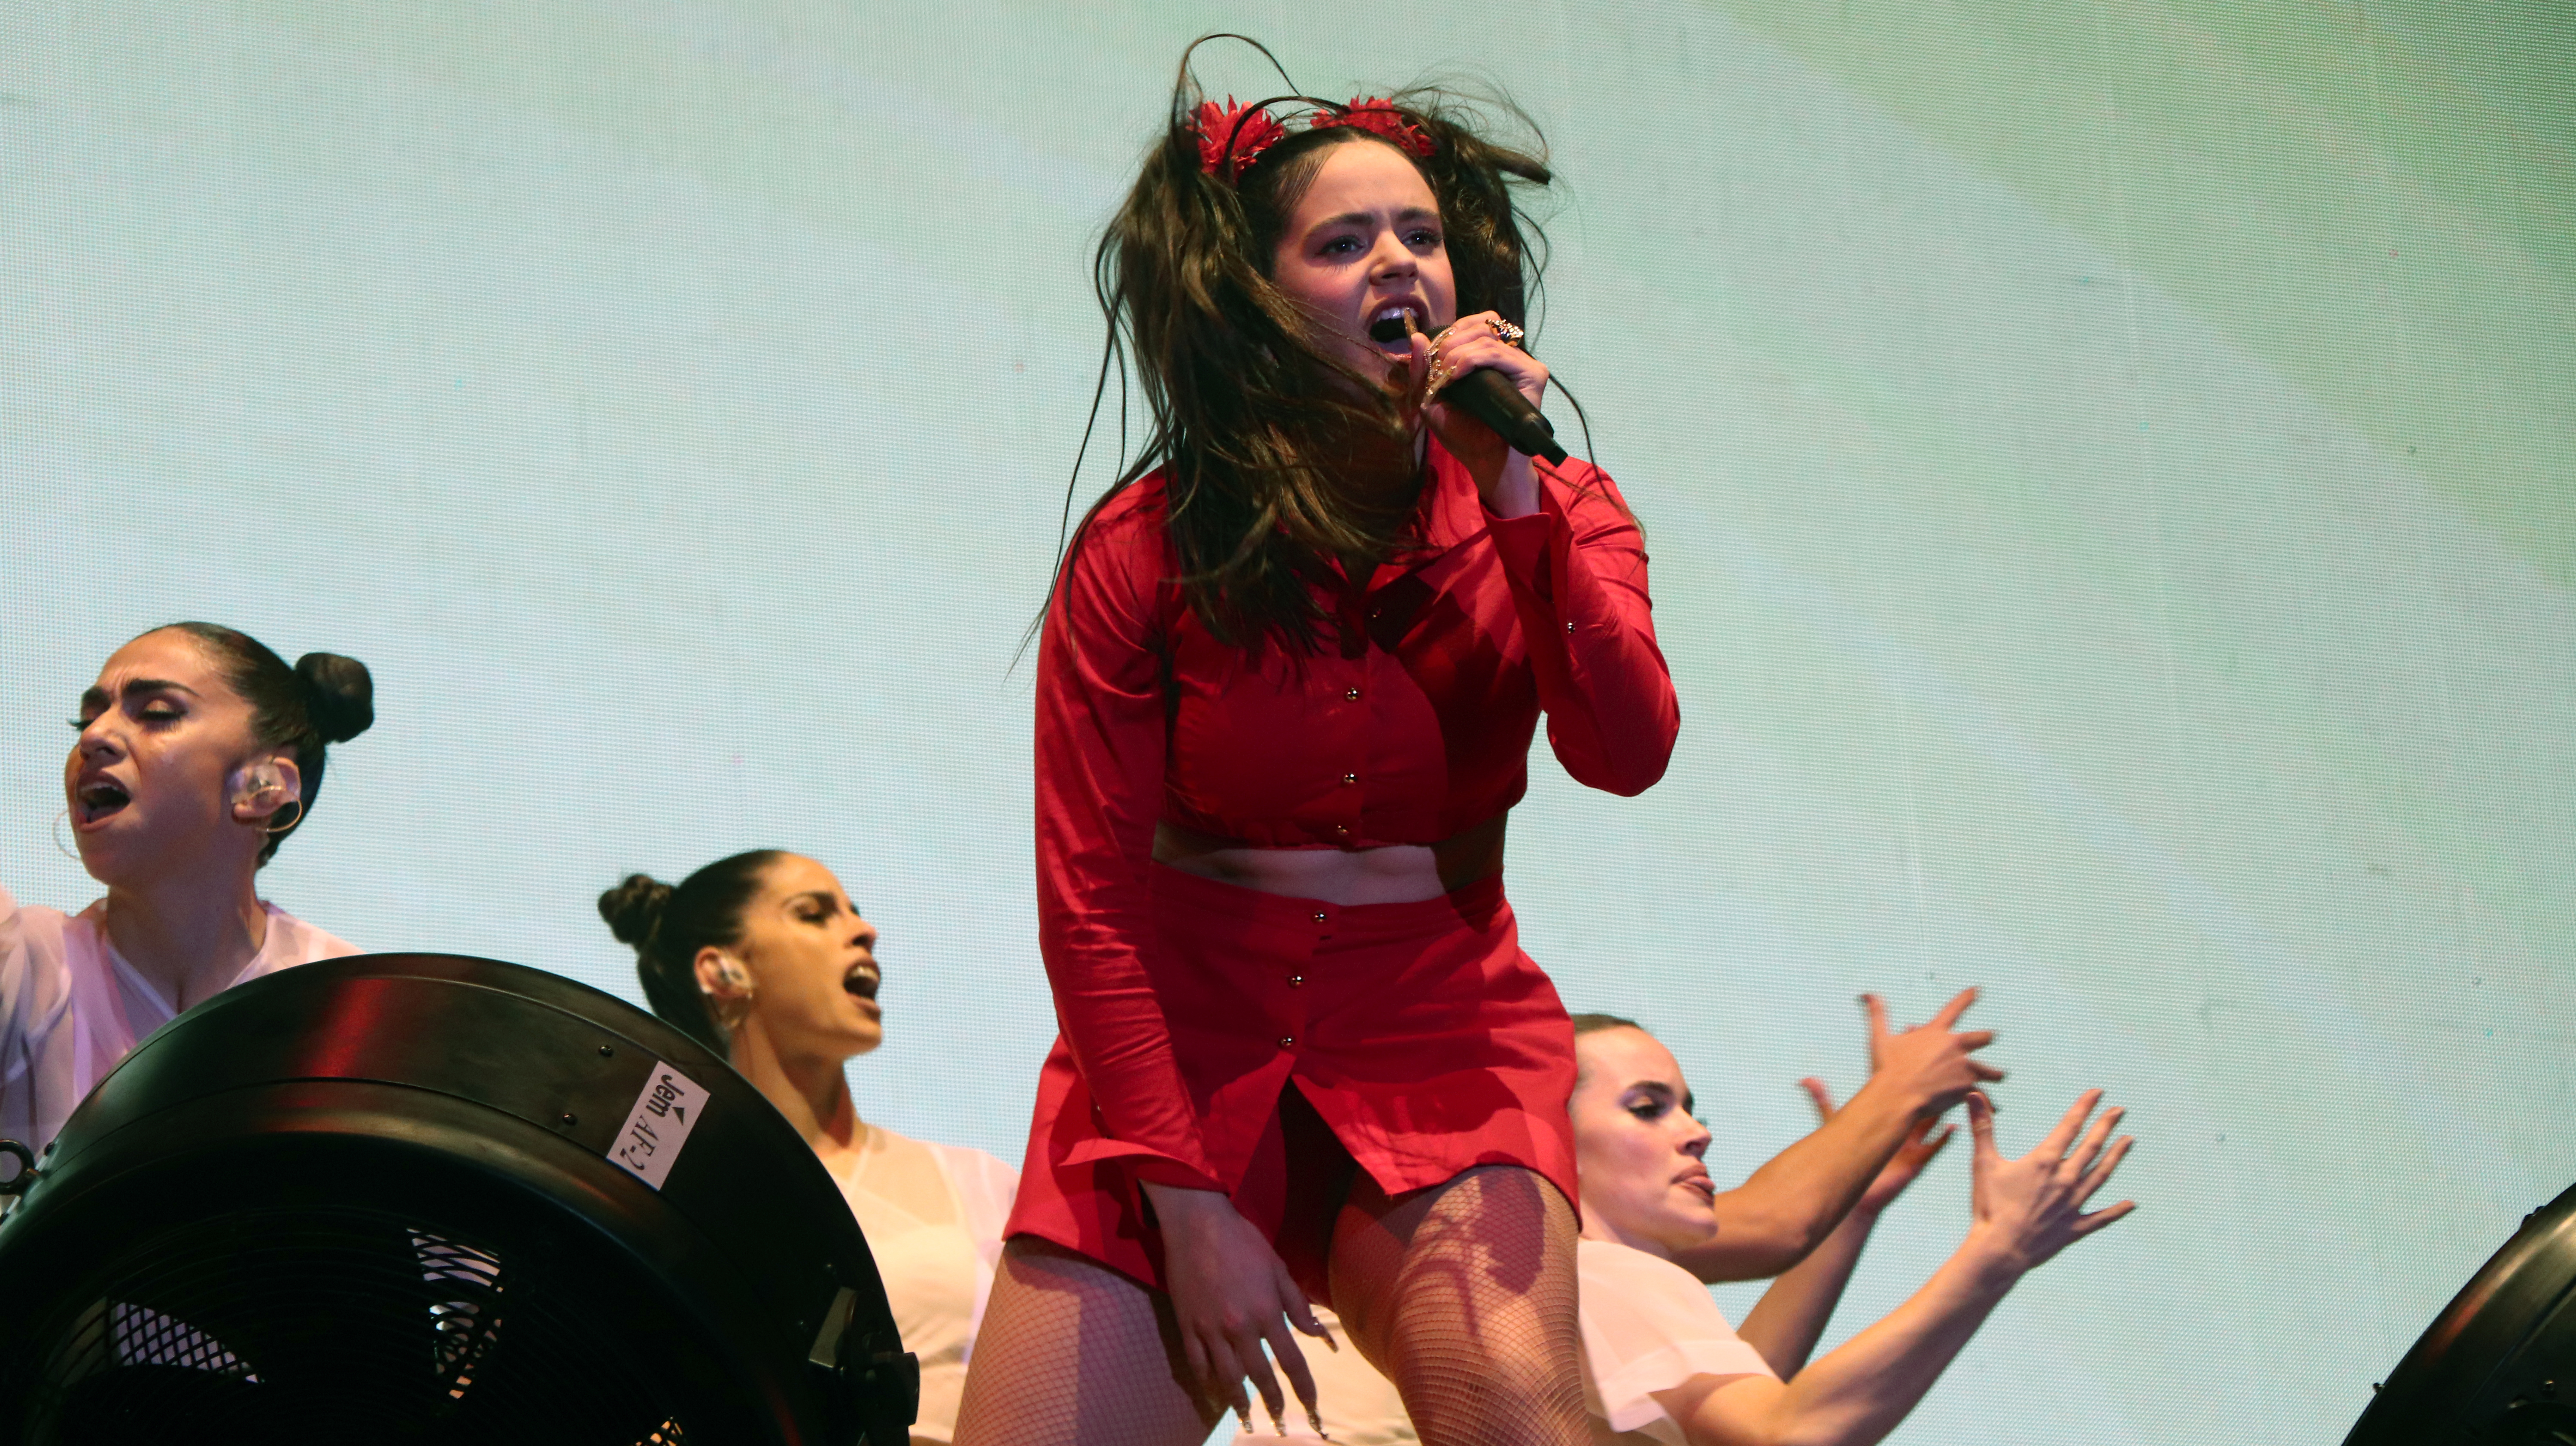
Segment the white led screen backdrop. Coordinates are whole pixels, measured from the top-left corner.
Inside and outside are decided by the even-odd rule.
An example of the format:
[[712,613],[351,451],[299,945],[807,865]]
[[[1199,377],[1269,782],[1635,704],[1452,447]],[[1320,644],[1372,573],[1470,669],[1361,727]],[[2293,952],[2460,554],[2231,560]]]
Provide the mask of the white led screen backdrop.
[[[2576,1005],[2576,50],[2552,5],[2241,5],[2214,0],[896,7],[794,0],[289,5],[0,1],[0,879],[24,901],[78,908],[92,888],[47,839],[74,697],[118,642],[174,617],[236,624],[285,652],[345,650],[375,669],[380,725],[337,753],[313,819],[265,876],[281,904],[360,945],[492,954],[637,994],[591,900],[629,868],[676,877],[731,850],[777,844],[827,861],[884,932],[890,1044],[852,1070],[863,1114],[1016,1159],[1051,1016],[1033,943],[1025,626],[1039,604],[1099,353],[1088,250],[1158,119],[1182,44],[1211,28],[1262,35],[1309,89],[1337,96],[1459,67],[1499,79],[1545,128],[1565,177],[1541,350],[1591,407],[1594,443],[1645,521],[1685,728],[1670,777],[1637,801],[1583,792],[1543,757],[1513,833],[1510,878],[1529,944],[1575,1005],[1642,1017],[1681,1055],[1732,1180],[1808,1125],[1798,1075],[1860,1082],[1862,988],[1915,1017],[1978,982],[2014,1149],[2087,1084],[2132,1106],[2136,1218],[2077,1248],[2007,1302],[1899,1441],[2335,1442],[2377,1378],[2524,1212],[2576,1178]],[[1967,1161],[1954,1150],[1884,1225],[1835,1336],[1902,1298],[1961,1233]],[[1211,87],[1266,95],[1275,83],[1242,51],[1211,54]]]

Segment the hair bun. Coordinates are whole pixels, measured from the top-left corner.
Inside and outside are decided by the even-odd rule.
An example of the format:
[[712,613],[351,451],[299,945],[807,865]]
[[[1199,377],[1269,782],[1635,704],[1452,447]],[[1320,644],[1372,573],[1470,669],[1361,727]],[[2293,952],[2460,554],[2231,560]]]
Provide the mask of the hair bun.
[[674,887],[641,873],[630,875],[617,886],[602,893],[598,900],[598,910],[618,940],[641,951],[649,944],[675,891]]
[[312,652],[299,659],[295,669],[307,688],[309,714],[315,731],[328,743],[344,742],[366,731],[374,721],[371,674],[364,664],[353,658],[326,652]]

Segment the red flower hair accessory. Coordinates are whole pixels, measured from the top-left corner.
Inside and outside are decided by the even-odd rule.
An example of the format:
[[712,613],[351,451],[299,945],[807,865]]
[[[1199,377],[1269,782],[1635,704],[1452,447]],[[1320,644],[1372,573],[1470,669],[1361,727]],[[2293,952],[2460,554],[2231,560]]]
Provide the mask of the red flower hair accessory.
[[1196,135],[1203,170],[1232,185],[1263,151],[1287,136],[1286,128],[1265,110],[1238,104],[1229,96],[1222,108],[1215,101],[1203,101],[1195,110],[1188,126]]
[[1435,148],[1433,138],[1387,98],[1355,98],[1340,111],[1318,114],[1309,124],[1309,129],[1323,129],[1336,126],[1351,126],[1361,128],[1388,140],[1415,157],[1428,158]]

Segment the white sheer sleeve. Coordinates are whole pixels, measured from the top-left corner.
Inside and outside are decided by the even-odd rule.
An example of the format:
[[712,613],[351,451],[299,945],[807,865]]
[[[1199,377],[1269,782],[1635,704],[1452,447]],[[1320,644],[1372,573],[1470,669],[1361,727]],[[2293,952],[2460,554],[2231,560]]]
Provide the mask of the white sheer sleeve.
[[1703,1284],[1676,1264],[1623,1245],[1586,1238],[1578,1243],[1579,1312],[1587,1408],[1617,1433],[1640,1431],[1668,1418],[1653,1394],[1701,1377],[1777,1376],[1757,1351],[1735,1334]]
[[32,1144],[34,1134],[29,1084],[32,1063],[27,1045],[25,1015],[30,1003],[31,973],[16,900],[4,887],[0,887],[0,1137]]
[[73,1042],[68,1028],[71,1000],[70,979],[61,955],[62,917],[49,910],[21,908],[6,888],[0,888],[0,1136],[40,1150],[60,1127],[76,1097]]

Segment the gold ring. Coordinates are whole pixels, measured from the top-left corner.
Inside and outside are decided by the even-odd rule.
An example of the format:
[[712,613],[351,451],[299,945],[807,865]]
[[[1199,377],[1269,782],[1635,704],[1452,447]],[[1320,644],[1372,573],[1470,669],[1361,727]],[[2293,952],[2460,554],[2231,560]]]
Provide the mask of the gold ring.
[[1507,320],[1493,318],[1488,323],[1496,336],[1506,344],[1518,347],[1522,344],[1525,334],[1522,327]]

